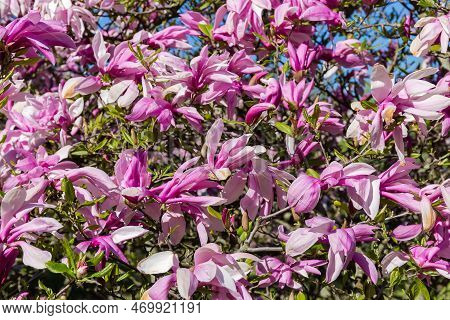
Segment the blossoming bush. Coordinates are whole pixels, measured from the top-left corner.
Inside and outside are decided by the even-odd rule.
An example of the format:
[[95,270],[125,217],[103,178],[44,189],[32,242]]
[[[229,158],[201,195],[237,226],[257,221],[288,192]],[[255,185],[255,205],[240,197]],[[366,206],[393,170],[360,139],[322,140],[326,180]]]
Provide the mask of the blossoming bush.
[[0,241],[0,298],[226,299],[450,299],[450,196],[448,136],[450,125],[449,52],[450,16],[446,1],[232,0],[160,0],[3,0],[0,5],[0,99],[1,113],[0,178],[1,196]]

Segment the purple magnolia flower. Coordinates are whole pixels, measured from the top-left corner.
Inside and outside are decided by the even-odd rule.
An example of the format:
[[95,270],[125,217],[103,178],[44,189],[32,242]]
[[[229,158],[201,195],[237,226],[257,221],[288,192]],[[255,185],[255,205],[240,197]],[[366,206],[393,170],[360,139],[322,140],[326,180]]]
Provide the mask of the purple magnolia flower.
[[144,121],[151,117],[156,117],[160,125],[161,131],[167,131],[171,126],[175,126],[175,114],[185,118],[197,131],[201,131],[203,118],[194,107],[178,107],[176,101],[171,103],[164,99],[163,92],[161,87],[157,87],[149,91],[149,96],[143,98],[136,103],[131,112],[125,119],[136,122]]
[[124,150],[120,155],[115,167],[115,178],[121,190],[121,194],[130,201],[135,203],[141,200],[145,195],[145,191],[151,182],[151,176],[147,170],[147,151]]
[[[395,115],[404,114],[412,116],[418,122],[422,121],[419,119],[436,120],[442,116],[442,111],[450,105],[450,99],[441,93],[448,94],[450,90],[449,88],[441,88],[437,89],[436,86],[421,79],[434,74],[439,70],[432,68],[423,69],[412,73],[396,83],[394,85],[385,67],[377,64],[374,67],[371,78],[371,89],[372,95],[378,104],[378,109],[369,128],[372,147],[377,150],[383,150],[385,146],[385,142],[387,134],[384,130],[383,123],[390,124],[394,121]],[[403,132],[401,127],[396,126],[392,134],[396,146],[396,150],[400,160],[404,160]]]
[[[52,52],[53,46],[58,46],[75,49],[75,44],[71,38],[67,35],[65,27],[60,23],[56,21],[50,21],[42,20],[40,13],[36,11],[30,11],[28,14],[20,18],[16,19],[5,27],[0,27],[0,41],[7,47],[9,52],[16,52],[23,49],[26,51],[25,55],[29,57],[36,56],[38,52],[47,58],[51,63],[55,64],[55,58]],[[0,52],[1,56],[5,53]]]
[[159,274],[172,270],[172,273],[161,278],[148,290],[144,294],[142,299],[163,300],[167,300],[170,289],[177,287],[179,295],[185,299],[190,299],[197,289],[201,287],[205,287],[212,291],[213,299],[224,299],[251,300],[251,296],[245,287],[247,283],[245,279],[250,266],[245,263],[238,262],[239,259],[249,259],[255,261],[259,261],[258,257],[245,253],[225,254],[221,252],[220,247],[215,244],[207,244],[196,250],[194,254],[194,266],[188,269],[179,267],[177,256],[171,252],[163,252],[157,253],[141,261],[138,265],[138,269],[145,274]]
[[157,220],[161,217],[161,204],[167,205],[167,211],[161,218],[163,232],[162,239],[168,239],[172,244],[176,244],[181,240],[185,233],[185,222],[183,213],[186,213],[193,218],[197,226],[197,231],[202,244],[206,244],[208,240],[208,229],[222,231],[224,227],[220,218],[212,216],[207,212],[207,207],[219,205],[225,202],[225,199],[217,196],[199,195],[199,193],[211,188],[221,188],[218,183],[210,180],[210,170],[205,167],[193,167],[200,158],[193,158],[182,165],[178,169],[171,180],[160,186],[148,190],[147,195],[155,200],[157,204],[147,207],[147,214]]
[[110,46],[107,47],[102,34],[99,30],[95,35],[92,42],[92,48],[97,66],[101,72],[109,75],[115,78],[128,79],[140,79],[147,70],[143,67],[129,48],[128,42],[122,42],[114,48]]
[[30,244],[31,235],[38,235],[45,233],[53,232],[63,227],[59,222],[52,218],[40,217],[29,220],[29,213],[36,208],[52,207],[39,201],[48,183],[44,181],[26,190],[17,186],[6,193],[1,202],[0,223],[0,286],[5,282],[9,272],[19,254],[19,248],[23,251],[23,264],[39,269],[44,269],[46,262],[51,261],[51,256],[50,252],[44,251]]
[[316,217],[306,221],[307,228],[299,228],[287,236],[286,249],[286,254],[293,257],[304,253],[316,243],[319,241],[329,244],[328,261],[326,276],[326,280],[330,283],[336,280],[343,269],[346,268],[350,261],[353,261],[360,266],[363,271],[367,274],[373,283],[376,283],[378,279],[378,273],[375,266],[372,261],[363,254],[356,251],[356,242],[367,242],[376,240],[373,236],[376,227],[360,224],[350,228],[335,229],[335,222],[327,218],[320,217]]
[[420,212],[420,205],[419,201],[415,199],[415,196],[419,194],[420,190],[414,180],[410,178],[409,174],[411,171],[420,167],[413,158],[405,158],[404,162],[398,161],[384,172],[379,175],[380,183],[380,190],[381,196],[397,203],[407,209],[416,212]]
[[380,180],[372,174],[376,170],[369,165],[362,163],[351,164],[345,167],[336,162],[332,162],[328,167],[323,170],[319,178],[312,177],[302,172],[298,177],[291,185],[287,194],[287,200],[289,205],[298,213],[304,213],[312,211],[316,206],[319,200],[321,191],[336,186],[345,186],[349,196],[356,209],[363,209],[370,218],[374,219],[379,210],[380,192]]
[[347,68],[364,67],[372,61],[372,58],[368,52],[360,50],[361,46],[360,40],[352,39],[348,39],[346,40],[337,42],[335,47],[333,49],[332,56],[335,61],[341,65]]
[[22,173],[15,175],[11,175],[5,182],[3,186],[4,190],[9,190],[18,185],[26,184],[33,179],[39,178],[50,171],[59,169],[68,168],[76,166],[74,163],[66,161],[60,164],[61,161],[68,157],[68,153],[72,146],[66,146],[57,151],[55,154],[49,156],[43,146],[39,146],[35,154],[29,151],[23,150],[18,150],[21,156],[21,157],[17,162],[15,166],[16,169],[21,171]]
[[287,286],[295,290],[303,288],[301,284],[294,280],[294,273],[307,278],[309,274],[321,275],[320,271],[316,268],[325,264],[328,262],[321,260],[305,260],[297,261],[288,256],[285,257],[286,262],[283,262],[276,258],[272,257],[265,257],[258,262],[256,266],[256,275],[267,275],[267,277],[259,282],[258,286],[263,288],[277,283],[279,288],[283,289]]
[[79,243],[76,247],[79,251],[84,253],[91,247],[98,248],[97,254],[103,251],[104,255],[103,262],[98,268],[104,267],[104,262],[108,259],[111,253],[113,254],[122,261],[128,263],[127,259],[119,247],[120,244],[129,240],[145,235],[149,231],[139,226],[124,226],[117,229],[111,233],[107,235],[97,235],[93,236],[90,240],[84,241]]

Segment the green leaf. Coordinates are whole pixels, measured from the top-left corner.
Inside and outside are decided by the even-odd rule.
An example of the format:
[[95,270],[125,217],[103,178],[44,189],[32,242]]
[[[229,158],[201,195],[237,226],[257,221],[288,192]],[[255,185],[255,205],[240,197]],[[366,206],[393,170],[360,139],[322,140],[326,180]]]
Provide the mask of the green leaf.
[[222,215],[217,211],[213,208],[209,206],[208,208],[207,206],[207,210],[210,215],[220,220],[222,219]]
[[376,111],[377,111],[378,108],[377,105],[373,102],[368,101],[364,100],[366,101],[361,101],[361,106],[365,109]]
[[75,255],[71,247],[70,243],[66,238],[62,238],[61,240],[64,251],[69,263],[70,268],[75,269],[76,263]]
[[8,100],[8,96],[5,96],[4,98],[0,100],[0,109],[1,109],[7,104]]
[[281,122],[276,122],[275,125],[276,128],[280,131],[290,136],[293,136],[294,134],[293,129],[288,124]]
[[52,289],[47,287],[48,286],[45,286],[43,282],[40,279],[38,282],[38,286],[40,289],[45,291],[49,299],[53,299],[55,295]]
[[95,255],[92,259],[88,260],[88,262],[94,266],[98,265],[103,258],[104,257],[104,253],[105,252],[101,251],[99,253]]
[[61,188],[64,193],[64,197],[67,202],[72,203],[74,202],[75,198],[75,191],[72,182],[66,177],[64,177],[61,182]]
[[213,26],[210,24],[202,23],[200,23],[199,22],[198,27],[202,33],[208,37],[208,38],[212,40],[213,38],[212,29],[213,31]]
[[302,292],[300,292],[296,295],[295,300],[307,300],[307,296]]
[[129,277],[130,277],[131,273],[130,271],[127,272],[118,277],[115,282],[117,283],[126,279]]
[[310,176],[318,179],[320,178],[320,174],[316,171],[313,169],[309,168],[306,170],[306,174]]
[[39,57],[35,57],[33,58],[28,58],[20,60],[14,61],[13,64],[15,66],[28,66],[33,65],[39,61],[40,59]]
[[74,275],[73,271],[69,269],[70,268],[66,265],[67,264],[50,261],[46,263],[46,266],[49,271],[53,273],[62,274],[66,274],[73,277]]
[[90,278],[99,278],[107,276],[113,269],[115,265],[116,264],[110,263],[107,266],[100,271],[94,273],[87,277]]
[[434,1],[432,0],[420,0],[418,3],[419,6],[426,8],[430,7],[434,7],[436,5]]
[[416,299],[430,300],[430,295],[428,290],[424,283],[418,278],[416,278],[414,283],[410,289],[412,298]]

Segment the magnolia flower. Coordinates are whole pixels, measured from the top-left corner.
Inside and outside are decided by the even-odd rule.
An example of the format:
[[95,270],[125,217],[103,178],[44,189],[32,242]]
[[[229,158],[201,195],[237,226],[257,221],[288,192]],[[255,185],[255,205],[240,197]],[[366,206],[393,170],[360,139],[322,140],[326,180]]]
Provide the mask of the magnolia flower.
[[72,98],[78,94],[82,95],[86,95],[91,94],[100,90],[102,86],[102,81],[97,77],[91,76],[89,77],[77,77],[69,79],[64,85],[61,94],[63,98]]
[[318,203],[321,190],[337,186],[343,186],[347,188],[348,195],[356,209],[363,209],[370,218],[373,220],[378,212],[380,197],[380,180],[375,176],[371,174],[376,170],[367,164],[359,163],[351,164],[345,167],[336,162],[332,162],[328,167],[323,170],[319,178],[312,177],[302,172],[291,185],[287,194],[287,200],[289,205],[298,213],[304,213],[312,211]]
[[52,52],[52,47],[58,46],[75,49],[75,44],[71,38],[67,35],[65,27],[60,23],[56,21],[48,21],[42,20],[40,13],[36,11],[31,11],[26,15],[17,19],[12,22],[5,27],[0,27],[0,41],[8,48],[9,52],[16,52],[20,50],[25,49],[27,56],[35,56],[38,52],[45,56],[51,63],[55,64],[55,58]]
[[335,229],[335,222],[327,218],[320,217],[316,217],[305,221],[308,228],[300,228],[287,235],[286,250],[286,254],[293,257],[303,254],[317,242],[322,241],[329,244],[328,261],[326,276],[326,280],[330,283],[336,280],[343,269],[346,268],[350,261],[353,261],[361,267],[364,272],[368,275],[372,282],[376,284],[378,277],[378,273],[376,268],[372,261],[362,253],[356,252],[356,243],[361,242],[374,241],[373,232],[377,227],[361,224],[355,226],[350,228]]
[[50,252],[44,251],[28,243],[33,240],[32,234],[39,235],[43,233],[50,233],[61,229],[63,226],[53,218],[40,217],[29,220],[28,213],[37,208],[42,208],[51,207],[50,205],[36,202],[44,192],[47,185],[46,181],[26,190],[20,187],[14,188],[7,192],[1,201],[0,216],[0,285],[4,283],[12,266],[19,253],[19,248],[21,248],[23,255],[23,264],[39,269],[44,269],[46,263],[51,260],[51,256]]
[[119,245],[126,241],[145,235],[149,231],[139,226],[125,226],[115,230],[111,234],[107,235],[95,235],[92,239],[85,241],[79,243],[76,247],[78,251],[85,253],[91,247],[98,248],[96,255],[102,252],[104,253],[103,262],[100,266],[104,266],[104,262],[108,259],[111,253],[112,253],[123,262],[128,263],[128,260],[119,247]]
[[446,53],[448,49],[449,44],[450,30],[450,14],[437,17],[428,17],[422,18],[415,23],[415,28],[422,28],[422,29],[415,39],[412,42],[410,46],[410,50],[413,55],[418,57],[425,56],[429,51],[430,47],[436,43],[439,37],[440,49],[440,53]]
[[333,49],[332,56],[335,61],[341,65],[348,68],[363,67],[370,63],[372,59],[369,53],[360,49],[361,45],[360,41],[353,39],[349,39],[337,42],[335,47]]
[[267,275],[267,277],[259,282],[258,286],[263,288],[277,283],[279,288],[283,289],[287,286],[293,289],[300,289],[302,288],[301,284],[294,280],[293,276],[296,274],[308,278],[309,274],[321,275],[320,271],[316,268],[326,264],[326,261],[320,260],[305,260],[297,261],[286,255],[286,262],[283,262],[276,258],[272,257],[266,257],[260,260],[256,265],[256,274],[263,276]]
[[172,270],[172,273],[161,278],[148,290],[144,294],[142,299],[163,300],[167,300],[170,289],[177,286],[179,295],[184,299],[191,299],[196,290],[201,287],[205,287],[211,290],[213,294],[213,299],[251,299],[250,295],[247,291],[244,285],[247,271],[249,267],[246,263],[238,262],[239,259],[249,259],[255,261],[259,261],[258,257],[245,253],[225,254],[221,252],[220,247],[215,244],[209,244],[201,247],[194,252],[194,266],[188,269],[179,267],[177,256],[171,252],[163,252],[157,253],[145,259],[139,263],[138,268],[142,272],[148,274],[159,274]]
[[120,155],[115,167],[115,179],[117,180],[117,184],[121,189],[121,194],[131,202],[138,202],[144,197],[146,188],[151,184],[151,176],[147,170],[147,152],[140,150],[141,151],[125,150]]
[[[346,136],[361,136],[361,133],[357,133],[357,129],[370,133],[371,146],[376,150],[383,150],[385,146],[385,142],[391,135],[394,139],[397,154],[400,160],[404,161],[404,149],[403,138],[406,128],[403,124],[395,126],[391,134],[385,130],[384,124],[389,125],[395,122],[397,116],[405,115],[411,117],[420,125],[424,127],[424,120],[438,120],[442,115],[442,111],[450,105],[450,98],[441,94],[447,94],[450,90],[448,86],[438,88],[434,85],[421,79],[434,74],[439,70],[432,68],[428,68],[414,72],[394,84],[393,83],[385,67],[378,64],[374,66],[371,77],[371,93],[378,105],[378,109],[375,113],[371,110],[362,110],[360,113],[363,118],[355,119],[356,122],[360,122],[359,126],[354,122],[349,129]],[[360,123],[363,121],[367,123]]]

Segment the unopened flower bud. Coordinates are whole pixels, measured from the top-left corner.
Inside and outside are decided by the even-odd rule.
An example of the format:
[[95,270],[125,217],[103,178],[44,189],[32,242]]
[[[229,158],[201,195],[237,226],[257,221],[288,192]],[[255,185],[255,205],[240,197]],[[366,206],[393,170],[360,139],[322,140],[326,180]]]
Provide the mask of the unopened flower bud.
[[422,221],[423,231],[428,232],[433,229],[434,226],[436,221],[436,214],[428,197],[424,196],[423,196],[420,203],[420,208],[422,216]]
[[244,231],[248,231],[249,227],[249,220],[248,213],[245,211],[243,211],[242,214],[242,219],[241,224]]

